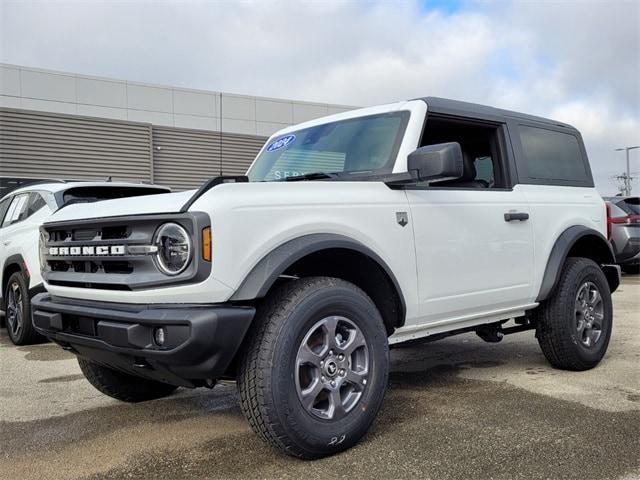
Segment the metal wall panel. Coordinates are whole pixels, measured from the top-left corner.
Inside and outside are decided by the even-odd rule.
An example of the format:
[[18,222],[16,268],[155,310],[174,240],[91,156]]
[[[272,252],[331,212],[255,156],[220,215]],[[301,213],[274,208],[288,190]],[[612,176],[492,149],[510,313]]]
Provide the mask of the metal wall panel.
[[149,181],[171,187],[177,191],[199,187],[206,179],[218,175],[243,175],[267,138],[259,136],[227,133],[203,130],[153,126],[149,124],[26,110],[0,108],[0,176],[22,178],[103,179],[110,176],[115,180]]
[[[206,179],[222,174],[227,175],[243,175],[267,138],[249,135],[223,133],[221,138],[220,132],[164,127],[153,127],[154,182],[159,184],[168,185],[177,191],[199,187]],[[219,147],[222,138],[222,149]]]
[[0,108],[0,175],[14,177],[80,179],[103,179],[111,175],[116,180],[150,181],[152,177],[151,125],[138,123],[32,111]]

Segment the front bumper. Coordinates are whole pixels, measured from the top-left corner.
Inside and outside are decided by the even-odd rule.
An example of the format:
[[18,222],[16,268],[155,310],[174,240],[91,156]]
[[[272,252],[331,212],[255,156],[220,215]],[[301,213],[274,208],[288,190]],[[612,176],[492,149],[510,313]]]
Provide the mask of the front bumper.
[[[255,314],[254,307],[223,305],[143,305],[73,300],[42,293],[33,298],[32,305],[34,327],[38,332],[78,355],[117,370],[170,384],[189,387],[208,385],[225,374],[244,337]],[[157,345],[153,335],[157,328],[164,328],[165,340],[162,346]]]

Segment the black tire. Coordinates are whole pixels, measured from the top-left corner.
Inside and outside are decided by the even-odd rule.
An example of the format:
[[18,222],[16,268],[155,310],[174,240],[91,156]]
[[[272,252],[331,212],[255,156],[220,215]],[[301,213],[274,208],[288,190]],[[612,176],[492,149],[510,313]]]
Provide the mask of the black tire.
[[5,325],[10,339],[16,345],[27,345],[43,341],[44,337],[37,333],[33,326],[31,316],[31,303],[27,283],[22,272],[14,272],[9,278],[7,282],[4,294],[5,306]]
[[[594,261],[584,258],[571,258],[566,259],[559,282],[552,296],[538,308],[536,336],[543,353],[547,359],[554,367],[565,370],[580,371],[591,369],[597,365],[605,355],[611,337],[613,312],[610,289],[604,273]],[[586,288],[585,298],[598,298],[593,293],[594,289],[598,291],[601,297],[601,319],[597,318],[600,314],[592,312],[585,318],[578,295],[584,293]],[[585,325],[593,325],[593,330],[585,328]],[[585,329],[579,331],[580,326]],[[598,338],[594,340],[596,333]],[[583,343],[588,341],[590,345]]]
[[[242,410],[255,432],[269,444],[290,455],[306,459],[320,458],[348,449],[360,440],[367,431],[379,411],[387,385],[389,359],[387,335],[381,316],[370,298],[355,285],[339,279],[324,277],[310,277],[288,283],[274,291],[259,308],[251,333],[245,343],[239,371],[238,382]],[[335,345],[353,345],[355,331],[362,334],[358,337],[367,350],[367,374],[360,387],[359,399],[349,408],[340,407],[341,418],[323,419],[309,412],[310,407],[303,406],[299,391],[297,366],[299,353],[315,326],[327,319],[347,319],[354,328],[342,344],[342,334],[336,333],[333,338]],[[347,379],[353,370],[350,366],[347,373],[340,367],[339,374],[346,378],[333,377],[338,383],[338,392],[343,392],[342,387],[352,388]],[[347,360],[341,353],[342,361],[355,366],[355,355],[347,352]],[[336,332],[346,324],[338,324],[333,331]],[[325,357],[325,369],[331,362]]]
[[622,265],[621,268],[626,274],[639,274],[640,272],[640,264],[636,264],[634,265]]
[[133,403],[151,400],[168,396],[174,392],[178,387],[171,385],[120,372],[93,362],[82,357],[78,357],[78,362],[81,370],[87,380],[99,391],[111,397],[121,401]]

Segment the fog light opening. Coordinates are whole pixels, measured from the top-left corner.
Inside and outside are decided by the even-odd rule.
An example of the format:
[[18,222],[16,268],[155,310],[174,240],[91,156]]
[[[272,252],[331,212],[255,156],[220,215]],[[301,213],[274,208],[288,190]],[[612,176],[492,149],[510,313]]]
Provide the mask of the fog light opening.
[[163,327],[159,327],[154,330],[154,340],[157,345],[161,347],[165,344],[166,338],[166,329]]

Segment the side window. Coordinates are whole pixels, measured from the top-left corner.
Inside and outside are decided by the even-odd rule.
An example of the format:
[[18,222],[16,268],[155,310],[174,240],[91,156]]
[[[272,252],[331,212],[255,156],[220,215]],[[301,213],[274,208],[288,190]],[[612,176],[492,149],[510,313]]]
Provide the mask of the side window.
[[538,183],[545,183],[539,181],[550,181],[554,183],[581,184],[592,183],[592,179],[582,155],[582,151],[577,137],[571,134],[542,128],[520,125],[519,127],[520,137],[527,176]]
[[494,173],[493,160],[491,157],[486,156],[475,159],[476,176],[476,180],[480,180],[486,182],[488,186],[495,184],[495,177]]
[[0,201],[0,225],[1,227],[5,214],[6,214],[11,202],[11,200],[12,196]]
[[503,173],[500,144],[501,132],[501,127],[498,125],[433,116],[428,118],[420,146],[451,142],[456,142],[460,144],[464,160],[464,176],[460,179],[437,182],[432,182],[428,185],[435,187],[458,188],[476,188],[480,189],[497,188],[504,188],[506,184]]
[[25,218],[28,218],[46,205],[46,202],[40,193],[36,192],[32,192],[29,198],[27,210]]
[[15,196],[10,204],[2,223],[2,228],[7,226],[15,223],[25,218],[28,202],[29,194],[20,194]]

